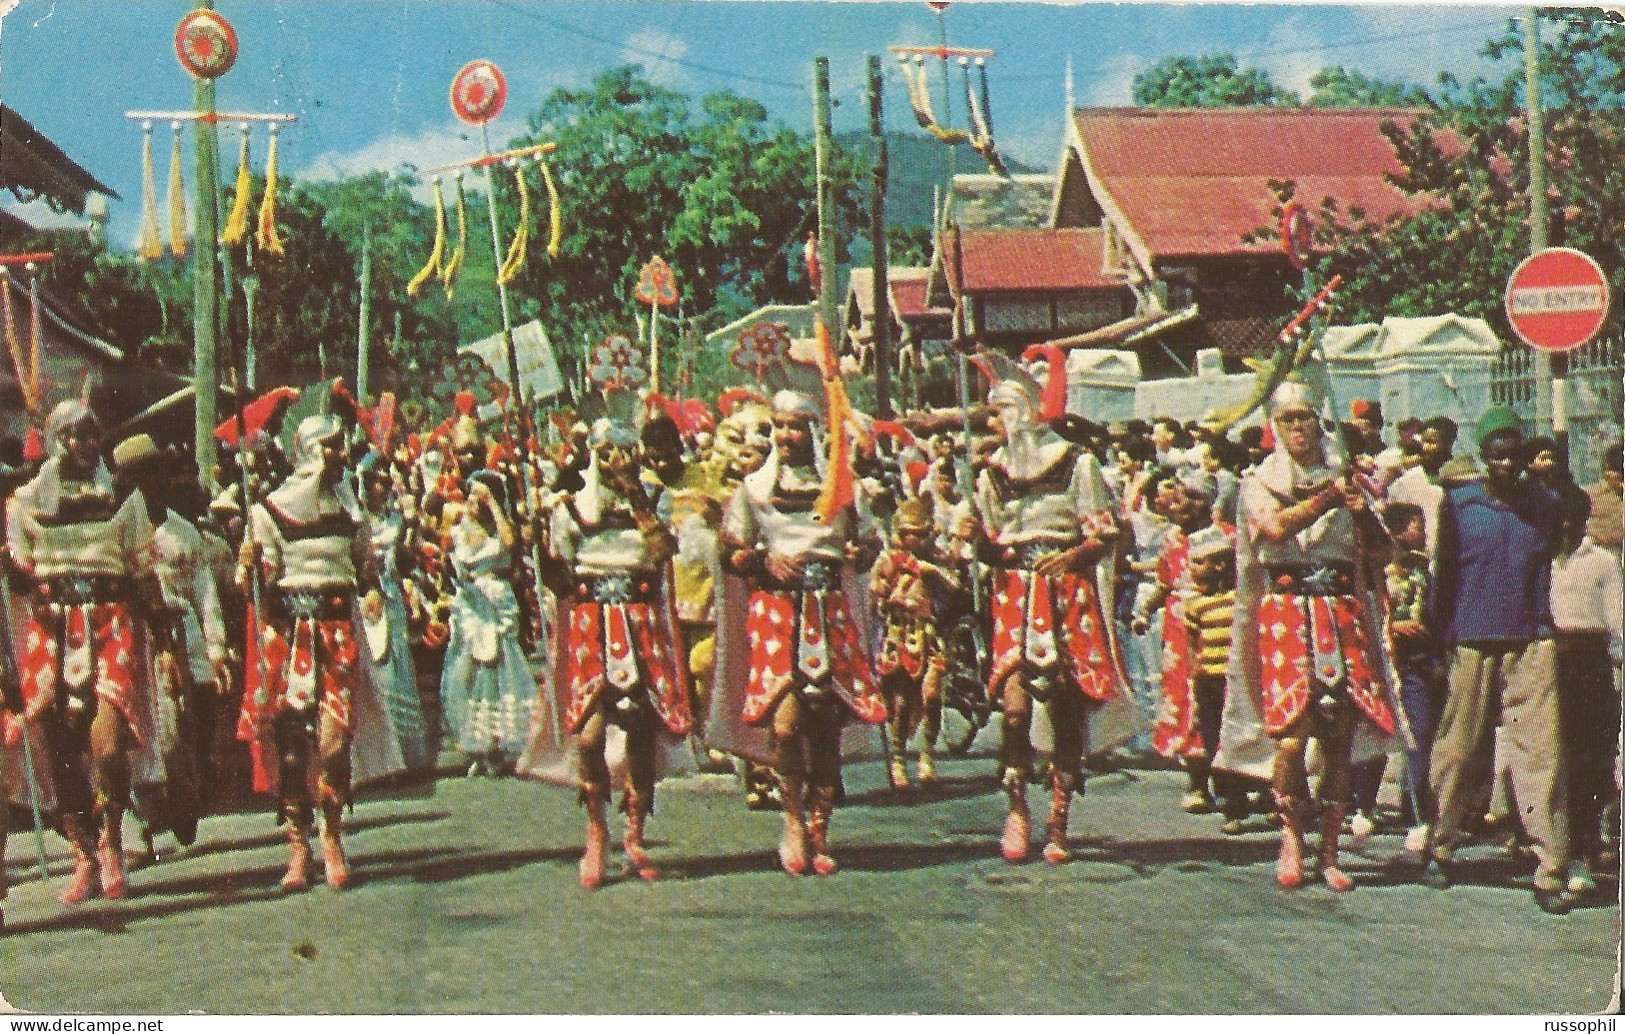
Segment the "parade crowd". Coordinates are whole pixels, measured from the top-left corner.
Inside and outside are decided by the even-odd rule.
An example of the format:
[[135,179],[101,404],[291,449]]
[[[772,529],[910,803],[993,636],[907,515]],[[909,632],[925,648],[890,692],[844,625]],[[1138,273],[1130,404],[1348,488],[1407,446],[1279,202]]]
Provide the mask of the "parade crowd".
[[[211,499],[189,456],[140,433],[114,441],[85,400],[61,402],[29,451],[8,447],[0,492],[5,502],[3,785],[13,834],[43,820],[73,849],[62,904],[125,894],[127,858],[151,858],[170,837],[189,846],[209,811],[271,800],[290,847],[283,889],[304,891],[319,874],[335,890],[350,882],[342,830],[358,784],[431,777],[450,750],[468,778],[526,776],[573,790],[587,818],[579,883],[591,890],[614,876],[610,809],[619,790],[625,872],[659,877],[644,836],[661,778],[696,767],[738,770],[748,806],[783,811],[779,863],[791,875],[832,873],[843,756],[883,743],[891,786],[934,782],[946,684],[972,675],[997,723],[1003,826],[988,818],[1006,862],[1069,860],[1071,826],[1111,827],[1111,815],[1070,812],[1091,770],[1160,759],[1189,777],[1178,806],[1229,835],[1279,827],[1278,886],[1354,887],[1339,858],[1342,841],[1402,830],[1420,880],[1444,890],[1459,876],[1457,852],[1476,839],[1532,859],[1535,903],[1561,914],[1618,869],[1621,623],[1621,447],[1609,450],[1601,484],[1575,485],[1559,441],[1525,437],[1510,411],[1490,410],[1469,430],[1442,416],[1386,428],[1377,404],[1358,399],[1338,424],[1314,384],[1290,379],[1272,392],[1259,425],[1229,428],[1165,419],[1098,424],[1067,412],[1060,363],[977,356],[989,391],[976,407],[877,421],[852,413],[813,369],[788,360],[711,403],[664,400],[611,377],[578,406],[526,424],[460,395],[443,423],[395,435],[340,390],[294,421],[295,392],[279,388],[222,425]],[[949,629],[969,629],[970,650],[951,645]],[[126,811],[142,843],[125,846]]]

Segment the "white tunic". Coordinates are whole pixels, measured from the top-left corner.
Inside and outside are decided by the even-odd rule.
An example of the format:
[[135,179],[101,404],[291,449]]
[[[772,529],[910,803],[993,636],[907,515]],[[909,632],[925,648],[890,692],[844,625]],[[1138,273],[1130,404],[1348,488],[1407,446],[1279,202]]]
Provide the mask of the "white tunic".
[[213,664],[225,660],[225,634],[218,592],[213,575],[204,555],[202,535],[187,521],[172,511],[158,527],[143,554],[144,561],[156,576],[165,606],[179,618],[183,629],[191,677],[195,681],[209,681],[213,676]]

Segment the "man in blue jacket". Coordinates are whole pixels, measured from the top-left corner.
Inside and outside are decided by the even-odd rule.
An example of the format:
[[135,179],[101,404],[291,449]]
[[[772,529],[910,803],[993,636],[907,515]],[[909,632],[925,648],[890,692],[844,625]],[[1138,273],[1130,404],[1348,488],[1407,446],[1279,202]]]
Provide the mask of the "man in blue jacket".
[[1540,861],[1533,880],[1536,903],[1543,911],[1562,915],[1570,905],[1564,894],[1570,852],[1566,818],[1566,780],[1559,739],[1554,632],[1549,600],[1551,559],[1556,537],[1556,499],[1544,488],[1521,478],[1523,437],[1511,412],[1500,407],[1485,415],[1478,428],[1485,477],[1451,488],[1441,508],[1436,578],[1429,610],[1434,632],[1450,650],[1449,693],[1433,749],[1430,778],[1438,803],[1438,819],[1432,830],[1423,879],[1431,886],[1448,889],[1454,877],[1452,860],[1464,818],[1476,807],[1492,770],[1493,743],[1498,723],[1508,752],[1517,812]]

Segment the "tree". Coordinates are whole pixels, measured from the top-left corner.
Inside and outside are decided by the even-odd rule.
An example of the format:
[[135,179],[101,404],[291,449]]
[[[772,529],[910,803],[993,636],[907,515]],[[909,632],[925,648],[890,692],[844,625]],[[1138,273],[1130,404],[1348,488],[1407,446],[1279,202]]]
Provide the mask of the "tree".
[[[544,314],[554,341],[569,347],[592,345],[610,332],[627,332],[641,308],[631,300],[641,264],[658,253],[675,269],[686,313],[719,323],[768,302],[803,302],[811,297],[800,258],[802,245],[814,225],[814,158],[811,138],[770,122],[761,104],[728,92],[707,95],[696,108],[686,96],[649,82],[637,65],[602,72],[585,90],[556,89],[529,118],[529,130],[514,146],[553,140],[559,148],[547,157],[558,183],[564,214],[564,233],[559,257],[546,260],[536,248],[514,288],[526,317]],[[834,167],[840,226],[857,228],[859,211],[854,161],[837,149]],[[505,209],[512,211],[510,180],[498,186]]]
[[1351,71],[1339,66],[1331,66],[1314,73],[1309,80],[1313,91],[1306,104],[1313,107],[1427,107],[1431,100],[1425,90],[1417,86],[1400,82],[1370,78],[1357,71]]
[[[1464,82],[1441,75],[1437,109],[1420,116],[1411,127],[1386,126],[1405,171],[1394,182],[1412,198],[1416,213],[1384,223],[1320,199],[1302,199],[1320,212],[1316,233],[1325,250],[1317,265],[1318,281],[1341,272],[1346,284],[1339,294],[1339,320],[1349,322],[1453,312],[1485,319],[1504,337],[1510,337],[1501,300],[1506,278],[1530,248],[1528,135],[1524,111],[1521,31],[1511,22],[1506,32],[1486,43],[1484,54],[1507,65],[1501,79]],[[1550,242],[1585,250],[1602,265],[1616,294],[1625,288],[1625,244],[1617,230],[1625,195],[1625,36],[1597,11],[1546,10],[1540,68],[1546,135],[1547,204],[1551,223]]]
[[40,268],[42,289],[71,308],[76,317],[91,324],[81,328],[102,337],[136,361],[189,370],[191,359],[191,293],[187,260],[146,263],[108,250],[105,243],[77,230],[29,230],[4,241],[7,249],[20,252],[51,251],[55,257]]
[[1133,99],[1137,105],[1154,108],[1194,108],[1268,106],[1296,106],[1299,102],[1297,95],[1275,85],[1267,73],[1256,69],[1241,69],[1234,54],[1225,53],[1203,57],[1173,56],[1164,58],[1133,79]]

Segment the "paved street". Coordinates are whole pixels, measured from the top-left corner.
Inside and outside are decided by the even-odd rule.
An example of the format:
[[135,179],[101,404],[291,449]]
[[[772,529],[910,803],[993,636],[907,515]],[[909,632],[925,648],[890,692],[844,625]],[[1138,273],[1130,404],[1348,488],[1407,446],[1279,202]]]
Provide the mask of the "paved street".
[[[858,1012],[980,1013],[1571,1012],[1603,1009],[1615,968],[1616,910],[1591,906],[1559,920],[1537,912],[1527,890],[1508,887],[1509,866],[1488,847],[1469,853],[1464,885],[1442,894],[1413,883],[1415,869],[1395,862],[1400,837],[1382,835],[1346,864],[1363,886],[1344,897],[1318,886],[1285,895],[1272,882],[1276,836],[1261,822],[1242,838],[1221,837],[1216,816],[1188,817],[1176,809],[1182,779],[1176,772],[1135,770],[1094,777],[1072,820],[1083,846],[1071,865],[1008,867],[996,854],[1000,799],[987,757],[949,761],[941,788],[929,795],[891,793],[875,760],[848,767],[849,805],[835,816],[842,871],[829,879],[791,879],[773,868],[779,816],[745,811],[732,777],[691,775],[663,787],[652,831],[664,878],[654,885],[621,881],[587,897],[575,885],[583,822],[570,794],[558,787],[507,780],[443,779],[430,787],[368,794],[357,806],[350,845],[356,886],[339,896],[323,888],[289,899],[275,893],[285,854],[267,814],[211,818],[189,854],[132,873],[129,897],[64,913],[31,868],[32,836],[13,836],[8,853],[13,879],[0,974],[7,1000],[19,1009],[135,1012]],[[67,871],[61,842],[52,837],[53,871]]]

